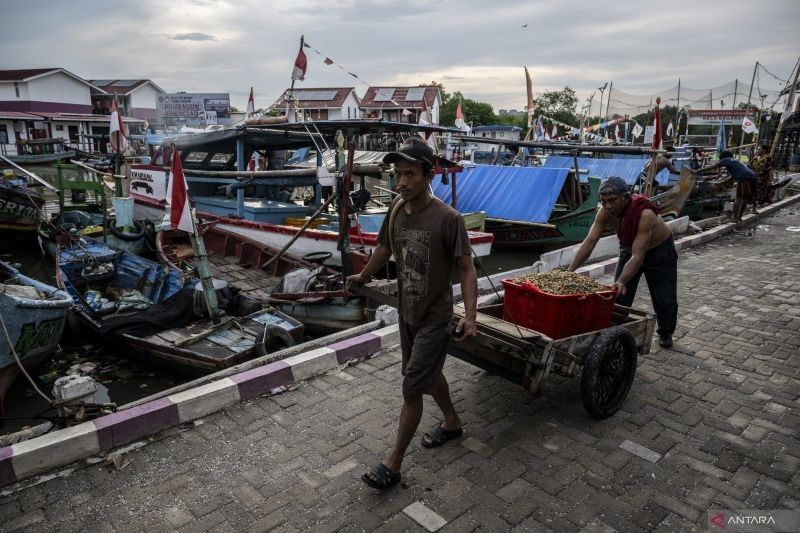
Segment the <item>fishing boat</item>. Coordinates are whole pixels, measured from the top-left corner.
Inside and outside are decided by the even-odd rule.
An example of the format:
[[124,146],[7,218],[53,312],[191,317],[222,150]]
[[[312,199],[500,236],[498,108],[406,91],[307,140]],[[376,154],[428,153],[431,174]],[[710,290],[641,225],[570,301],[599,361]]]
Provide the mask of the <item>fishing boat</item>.
[[[281,249],[292,241],[290,252],[297,256],[326,251],[332,255],[329,263],[342,267],[344,254],[356,251],[366,256],[376,247],[378,233],[350,223],[350,210],[345,217],[321,214],[332,222],[339,219],[346,220],[347,230],[339,231],[339,226],[334,224],[311,227],[302,231],[286,220],[304,219],[311,212],[324,206],[323,187],[333,187],[341,177],[330,173],[322,161],[324,152],[326,158],[334,157],[327,143],[338,130],[358,132],[362,134],[390,132],[415,133],[418,129],[445,130],[441,128],[363,120],[314,122],[311,126],[304,124],[282,124],[266,127],[247,126],[197,134],[176,140],[175,145],[181,152],[190,195],[199,217],[209,221],[217,221],[216,227],[265,246]],[[167,175],[163,168],[152,165],[133,165],[130,172],[146,186],[130,191],[136,206],[135,218],[160,219],[166,205]],[[247,162],[254,151],[295,150],[310,147],[316,147],[320,160],[316,167],[258,171],[246,171]],[[303,205],[270,195],[276,189],[303,188],[313,192],[312,205]],[[477,256],[490,254],[493,237],[490,233],[470,232],[468,237]],[[377,167],[372,163],[364,163],[361,167],[351,162],[349,176],[357,181],[362,174],[375,172]]]
[[[308,331],[327,332],[348,329],[371,320],[375,316],[365,300],[343,289],[342,273],[326,265],[332,254],[328,252],[315,252],[300,258],[219,228],[216,222],[205,222],[197,225],[204,242],[212,274],[240,289],[243,294],[262,301],[303,323]],[[159,260],[176,268],[192,273],[196,272],[195,251],[188,234],[182,231],[168,229],[156,233],[156,244]]]
[[304,331],[303,324],[278,311],[262,309],[261,302],[233,290],[222,280],[213,280],[222,313],[216,320],[208,316],[200,280],[170,266],[150,261],[90,238],[78,237],[59,244],[57,279],[59,285],[71,295],[75,302],[73,310],[81,324],[95,336],[149,362],[169,365],[187,373],[198,374],[212,372],[300,342]]
[[[69,150],[64,147],[66,141],[63,139],[33,139],[29,140],[21,140],[17,142],[17,153],[14,155],[9,154],[4,157],[15,163],[25,165],[51,165],[59,161],[68,160],[76,156],[75,150]],[[4,163],[0,160],[0,166]]]
[[74,300],[66,292],[27,277],[22,274],[6,262],[0,261],[0,319],[2,327],[0,331],[0,415],[3,411],[3,398],[13,382],[20,373],[20,365],[30,372],[46,361],[56,348],[63,332],[66,316]]
[[7,169],[0,181],[0,231],[35,232],[39,226],[41,210],[45,202],[43,196],[29,187],[27,180],[23,177],[15,176],[11,170]]
[[540,248],[582,241],[592,224],[597,210],[600,179],[591,179],[582,187],[569,169],[547,169],[539,167],[518,167],[483,165],[466,167],[458,176],[457,187],[437,182],[432,183],[434,194],[443,201],[455,206],[460,211],[474,212],[481,211],[486,213],[486,230],[493,235],[493,247],[498,250]]

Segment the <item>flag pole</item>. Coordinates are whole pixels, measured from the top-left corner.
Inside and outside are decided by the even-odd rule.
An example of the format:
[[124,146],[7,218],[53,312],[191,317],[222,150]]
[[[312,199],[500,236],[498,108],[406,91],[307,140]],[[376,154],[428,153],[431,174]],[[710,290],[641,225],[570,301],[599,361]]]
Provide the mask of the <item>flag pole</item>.
[[[293,91],[296,80],[292,76],[292,79],[289,94],[287,97],[286,106],[286,110],[285,114],[288,121],[289,119],[290,103],[293,97]],[[301,35],[299,50],[301,52],[303,51],[304,43],[304,35]]]
[[[201,279],[203,290],[204,299],[209,316],[214,324],[220,324],[217,295],[213,285],[213,278],[210,272],[208,261],[207,252],[205,248],[203,239],[199,232],[196,224],[195,209],[191,205],[191,198],[189,212],[192,228],[190,235],[190,239],[192,246],[198,273]],[[174,143],[172,143],[173,157],[181,157]],[[172,198],[170,198],[170,209],[175,208],[172,204]],[[174,172],[170,179],[175,179]],[[186,176],[181,176],[184,180]]]

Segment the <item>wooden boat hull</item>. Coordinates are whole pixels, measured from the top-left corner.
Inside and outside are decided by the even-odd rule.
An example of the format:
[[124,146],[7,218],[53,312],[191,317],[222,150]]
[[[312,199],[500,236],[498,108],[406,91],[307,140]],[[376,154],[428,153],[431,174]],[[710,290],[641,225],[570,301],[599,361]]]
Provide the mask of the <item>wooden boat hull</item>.
[[[32,165],[51,165],[59,161],[68,160],[76,156],[76,152],[71,150],[50,154],[36,154],[32,155],[28,154],[22,155],[6,155],[5,157],[16,164],[29,166]],[[3,161],[0,161],[0,165],[2,165]]]
[[[295,235],[299,228],[288,226],[249,221],[240,219],[203,214],[204,220],[218,220],[217,228],[221,229],[264,245],[279,249],[286,245]],[[301,256],[318,252],[328,252],[332,254],[330,262],[341,267],[341,258],[340,253],[337,249],[338,233],[330,230],[308,229],[290,246],[289,251],[296,256]],[[377,246],[377,232],[360,232],[355,229],[351,229],[350,239],[351,245],[355,248],[363,248],[366,253],[370,253]],[[489,233],[469,232],[470,243],[476,255],[480,257],[489,255],[494,237]]]
[[[234,318],[225,317],[220,324],[212,324],[208,318],[192,318],[181,326],[156,328],[143,333],[132,333],[130,327],[135,327],[136,315],[125,326],[112,329],[108,327],[110,318],[90,308],[83,295],[88,287],[106,292],[110,286],[122,289],[135,288],[156,304],[162,304],[178,297],[187,298],[187,293],[178,294],[185,289],[192,289],[199,283],[198,279],[174,268],[147,260],[88,238],[78,246],[66,246],[58,250],[59,264],[57,275],[59,282],[75,299],[74,313],[80,321],[93,335],[149,362],[167,365],[190,374],[202,374],[225,368],[301,341],[304,329],[302,324],[282,313],[270,310],[262,310],[260,302],[240,295],[230,304],[229,315],[240,315]],[[190,301],[188,312],[193,314]]]
[[[63,332],[67,313],[73,302],[71,297],[65,292],[22,275],[15,269],[6,263],[0,261],[0,315],[3,321],[4,330],[0,330],[0,411],[2,411],[2,399],[20,372],[13,350],[26,370],[34,369],[43,363],[56,348]],[[40,296],[33,292],[29,294],[20,292],[17,286],[23,286],[35,288]]]
[[320,332],[329,332],[346,330],[371,320],[374,313],[370,313],[365,298],[355,297],[346,291],[325,291],[313,293],[272,293],[268,299],[269,305],[294,318],[305,325],[308,329]]
[[28,232],[34,232],[39,226],[41,209],[44,204],[44,199],[36,192],[26,187],[14,184],[7,180],[0,178],[0,231],[6,230]]

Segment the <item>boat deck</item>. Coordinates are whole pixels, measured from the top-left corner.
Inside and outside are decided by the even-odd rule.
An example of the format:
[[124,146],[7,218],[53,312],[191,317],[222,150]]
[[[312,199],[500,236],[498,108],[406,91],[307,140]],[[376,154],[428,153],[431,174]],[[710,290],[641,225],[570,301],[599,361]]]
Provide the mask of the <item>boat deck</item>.
[[235,256],[224,256],[208,251],[209,265],[212,275],[216,278],[221,279],[241,290],[243,294],[259,300],[267,300],[269,293],[282,281],[280,276],[272,276],[260,269],[254,269],[238,264],[239,258]]

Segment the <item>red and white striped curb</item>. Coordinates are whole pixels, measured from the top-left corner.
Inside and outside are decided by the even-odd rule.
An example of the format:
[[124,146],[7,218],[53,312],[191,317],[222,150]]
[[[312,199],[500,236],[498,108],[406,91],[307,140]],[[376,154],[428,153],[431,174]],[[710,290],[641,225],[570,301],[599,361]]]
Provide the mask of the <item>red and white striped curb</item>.
[[267,394],[279,387],[290,385],[336,368],[347,362],[366,359],[375,354],[398,344],[399,336],[397,324],[347,339],[228,377],[87,422],[0,449],[0,487],[112,449],[176,425],[202,417],[238,402]]

